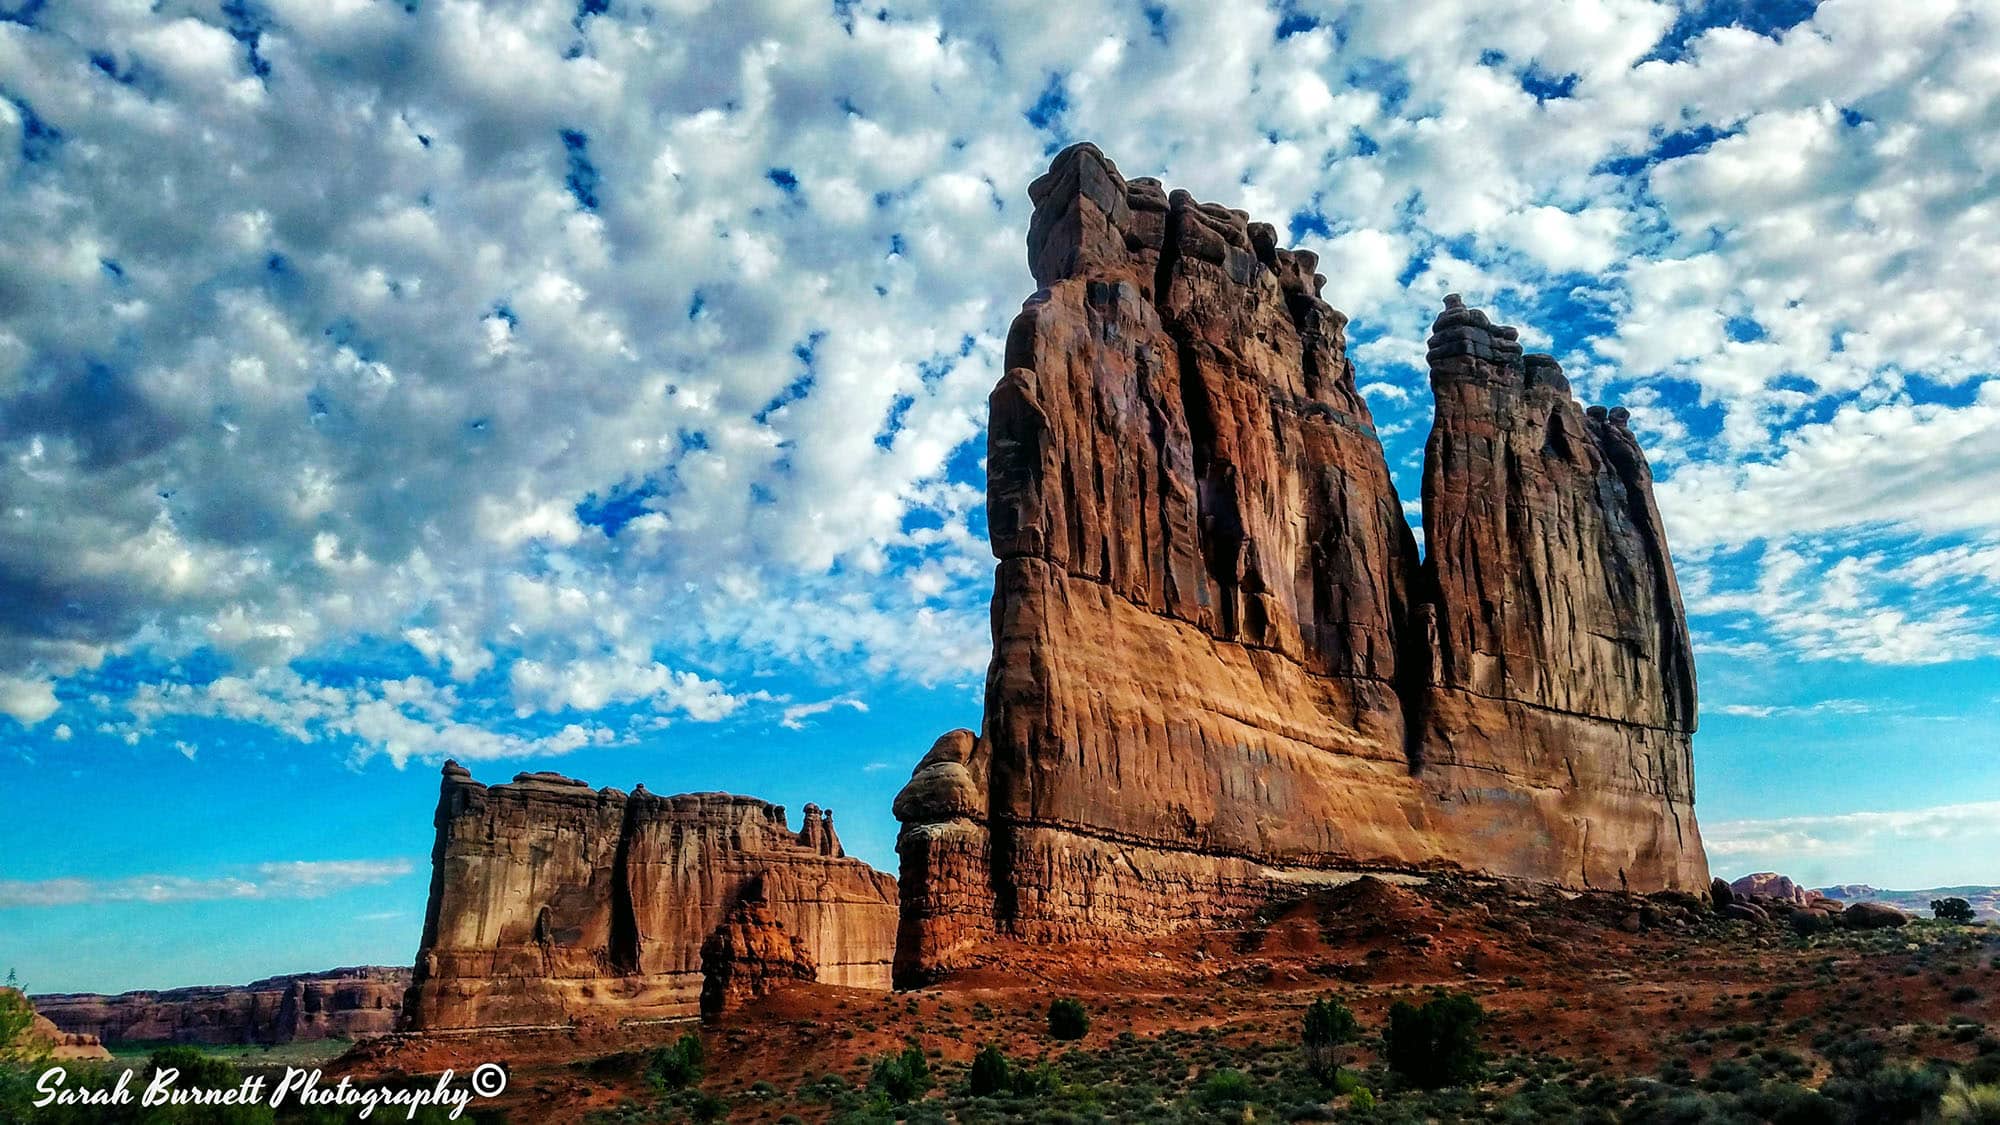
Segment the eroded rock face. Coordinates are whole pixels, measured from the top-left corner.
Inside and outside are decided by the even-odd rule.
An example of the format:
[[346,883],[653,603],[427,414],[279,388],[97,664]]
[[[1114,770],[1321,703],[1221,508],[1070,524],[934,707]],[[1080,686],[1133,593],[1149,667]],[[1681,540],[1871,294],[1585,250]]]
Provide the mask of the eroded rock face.
[[50,994],[33,997],[38,1010],[65,1032],[93,1036],[110,1043],[160,1041],[217,1044],[277,1044],[303,1039],[360,1038],[387,1033],[396,1027],[411,970],[397,967],[365,966],[267,978],[240,986],[207,986],[116,994]]
[[789,983],[816,981],[819,969],[805,941],[788,932],[765,899],[761,881],[746,889],[701,947],[703,985],[699,1002],[703,1016],[712,1016],[735,1009],[750,1000]]
[[[898,977],[916,981],[952,965],[959,950],[997,935],[1039,940],[1152,933],[1248,906],[1339,866],[1450,866],[1597,886],[1700,887],[1707,878],[1688,805],[1687,733],[1693,719],[1691,666],[1642,455],[1619,421],[1585,416],[1550,361],[1525,362],[1511,336],[1461,308],[1448,309],[1432,345],[1440,427],[1426,481],[1451,536],[1422,563],[1345,351],[1345,317],[1321,300],[1315,255],[1277,248],[1274,228],[1147,179],[1125,180],[1093,146],[1073,146],[1034,185],[1029,261],[1040,287],[1009,330],[1004,376],[990,398],[987,514],[997,566],[983,732],[953,731],[937,741],[897,800],[903,900]],[[1515,452],[1555,424],[1568,444],[1560,465],[1518,465]],[[1483,566],[1520,568],[1482,603]]]
[[1585,886],[1646,890],[1701,886],[1707,871],[1693,816],[1691,739],[1696,713],[1692,655],[1681,602],[1643,454],[1628,428],[1627,411],[1579,407],[1553,357],[1521,354],[1515,329],[1492,324],[1453,295],[1434,324],[1428,354],[1437,413],[1426,451],[1423,488],[1426,553],[1423,576],[1429,690],[1420,694],[1421,726],[1412,733],[1419,774],[1452,807],[1455,831],[1476,835],[1482,845],[1469,866]]
[[406,1022],[413,1030],[561,1024],[577,1019],[657,1018],[695,1014],[703,985],[703,946],[749,891],[761,895],[767,915],[802,943],[822,982],[862,987],[887,987],[896,923],[896,881],[843,854],[829,813],[809,805],[803,830],[790,830],[782,808],[751,798],[715,793],[658,797],[639,787],[629,795],[547,773],[521,774],[510,784],[485,787],[454,763],[446,763],[437,814],[432,887]]

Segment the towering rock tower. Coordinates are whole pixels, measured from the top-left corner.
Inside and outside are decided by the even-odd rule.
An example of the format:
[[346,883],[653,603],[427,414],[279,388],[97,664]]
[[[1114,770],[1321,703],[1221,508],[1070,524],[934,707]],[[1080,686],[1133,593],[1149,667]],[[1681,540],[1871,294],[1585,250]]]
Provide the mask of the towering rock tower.
[[[953,966],[966,947],[998,937],[1038,940],[1157,933],[1295,892],[1343,868],[1448,866],[1588,885],[1699,885],[1707,877],[1691,813],[1692,680],[1684,627],[1642,456],[1621,424],[1581,413],[1547,357],[1524,361],[1510,331],[1456,306],[1439,318],[1432,354],[1440,410],[1425,485],[1448,541],[1421,562],[1345,351],[1344,316],[1322,301],[1314,254],[1278,248],[1274,228],[1145,178],[1126,181],[1093,145],[1069,147],[1034,184],[1028,258],[1040,288],[1013,324],[988,426],[988,517],[997,567],[983,733],[953,731],[937,741],[896,801],[902,871],[897,977],[912,982]],[[1550,454],[1531,444],[1560,423]]]

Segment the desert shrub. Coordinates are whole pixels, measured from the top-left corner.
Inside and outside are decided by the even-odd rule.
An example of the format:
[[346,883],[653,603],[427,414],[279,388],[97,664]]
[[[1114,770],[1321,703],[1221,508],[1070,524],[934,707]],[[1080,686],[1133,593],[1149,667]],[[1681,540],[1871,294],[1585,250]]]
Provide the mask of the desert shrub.
[[704,1073],[705,1049],[699,1036],[685,1033],[675,1043],[655,1049],[647,1069],[648,1080],[656,1087],[665,1090],[680,1090],[700,1079]]
[[1364,1114],[1373,1110],[1376,1105],[1376,1099],[1372,1092],[1365,1087],[1358,1087],[1350,1096],[1349,1104],[1351,1108]]
[[1873,1123],[1921,1122],[1939,1102],[1946,1086],[1945,1078],[1938,1071],[1910,1066],[1881,1067],[1864,1076],[1833,1079],[1824,1086],[1822,1092],[1846,1105],[1858,1120]]
[[1770,1122],[1774,1125],[1845,1125],[1849,1119],[1846,1110],[1837,1102],[1817,1092],[1789,1082],[1771,1083],[1742,1097],[1742,1106],[1758,1120]]
[[1384,1042],[1384,1058],[1391,1072],[1406,1084],[1427,1090],[1466,1084],[1477,1077],[1483,1065],[1478,1043],[1478,1029],[1486,1014],[1474,998],[1461,992],[1433,998],[1420,1007],[1399,1000],[1391,1007]]
[[1935,918],[1939,920],[1957,923],[1970,923],[1974,918],[1974,909],[1966,899],[1955,897],[1948,897],[1931,901],[1930,907]]
[[912,1042],[901,1053],[886,1055],[875,1064],[870,1081],[870,1087],[883,1093],[896,1103],[905,1103],[918,1099],[933,1086],[933,1081],[928,1062],[922,1049]]
[[1251,1101],[1254,1094],[1254,1086],[1250,1077],[1239,1070],[1223,1069],[1210,1074],[1201,1084],[1196,1093],[1197,1100],[1210,1105],[1239,1104]]
[[1723,1060],[1715,1063],[1701,1084],[1705,1089],[1714,1092],[1741,1093],[1758,1088],[1762,1082],[1762,1076],[1749,1065],[1732,1060]]
[[1322,997],[1308,1007],[1303,1018],[1302,1041],[1308,1070],[1314,1078],[1324,1083],[1332,1081],[1339,1074],[1338,1049],[1355,1038],[1358,1031],[1358,1022],[1352,1012],[1340,1001]]
[[27,1033],[33,1022],[34,1009],[23,993],[10,989],[0,989],[0,1062],[32,1062],[33,1045],[29,1043]]
[[1049,1034],[1055,1039],[1069,1041],[1082,1039],[1087,1033],[1090,1021],[1084,1005],[1074,998],[1063,997],[1051,1001],[1047,1016]]
[[973,1096],[989,1096],[1006,1091],[1010,1086],[1010,1067],[1005,1055],[996,1044],[987,1044],[976,1053],[971,1065],[968,1081],[968,1091]]
[[1061,1076],[1053,1064],[1043,1062],[1033,1067],[1017,1066],[1013,1068],[1009,1081],[1010,1089],[1017,1097],[1044,1097],[1055,1094],[1061,1088]]
[[1886,1052],[1881,1042],[1869,1036],[1857,1035],[1848,1038],[1835,1040],[1819,1048],[1838,1077],[1857,1077],[1869,1074],[1881,1066]]
[[1939,1120],[1954,1125],[2000,1125],[2000,1085],[1970,1085],[1961,1077],[1955,1075],[1939,1103]]
[[212,1056],[193,1046],[178,1045],[159,1048],[148,1055],[147,1068],[156,1074],[169,1070],[178,1071],[178,1077],[174,1084],[177,1089],[204,1088],[222,1089],[240,1085],[242,1078],[240,1070],[227,1060]]

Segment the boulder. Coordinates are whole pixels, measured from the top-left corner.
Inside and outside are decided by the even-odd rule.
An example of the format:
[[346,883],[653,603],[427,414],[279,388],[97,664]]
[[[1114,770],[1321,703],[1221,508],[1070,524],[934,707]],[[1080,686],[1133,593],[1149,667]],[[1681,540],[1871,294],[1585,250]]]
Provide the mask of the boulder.
[[1872,902],[1858,902],[1847,906],[1839,916],[1842,925],[1849,929],[1866,930],[1907,926],[1911,916],[1896,908],[1885,904]]
[[1726,918],[1733,920],[1751,922],[1762,924],[1770,921],[1770,916],[1762,907],[1746,901],[1732,901],[1719,912]]

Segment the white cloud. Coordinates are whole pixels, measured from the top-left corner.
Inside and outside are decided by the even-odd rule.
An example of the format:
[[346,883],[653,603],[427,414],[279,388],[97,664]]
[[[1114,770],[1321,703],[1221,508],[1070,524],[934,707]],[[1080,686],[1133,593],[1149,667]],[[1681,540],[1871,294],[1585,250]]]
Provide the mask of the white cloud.
[[865,701],[850,696],[790,705],[784,708],[779,722],[783,727],[794,730],[803,730],[808,725],[805,720],[831,711],[837,707],[845,707],[865,714],[869,709]]
[[53,691],[53,684],[47,680],[0,676],[0,712],[12,716],[24,726],[33,727],[54,713],[58,708],[58,701]]
[[1955,841],[1967,845],[2000,837],[2000,802],[1978,802],[1901,811],[1859,812],[1813,816],[1717,822],[1703,827],[1703,843],[1713,862],[1734,867],[1776,862],[1889,854],[1917,842]]
[[1722,704],[1711,708],[1717,713],[1739,717],[1758,718],[1793,718],[1823,714],[1855,715],[1868,713],[1876,709],[1876,705],[1861,700],[1843,699],[1832,699],[1803,704]]
[[[630,736],[596,722],[570,723],[551,733],[528,735],[456,718],[461,706],[454,689],[416,676],[395,680],[363,681],[337,688],[307,680],[294,672],[265,669],[248,676],[223,676],[201,686],[179,683],[141,684],[129,703],[130,725],[106,727],[135,744],[165,720],[187,717],[221,719],[262,725],[301,743],[352,743],[352,756],[357,762],[383,753],[399,768],[413,758],[435,762],[449,757],[466,761],[558,755],[588,746],[612,745]],[[196,747],[178,739],[174,746],[192,760]],[[698,697],[696,708],[711,706]]]
[[[1713,553],[1761,541],[1814,562],[1768,611],[1719,578],[1707,605],[1766,635],[1716,626],[1703,646],[1767,644],[1831,658],[1927,660],[1992,650],[1998,628],[1967,588],[1992,586],[2000,348],[1988,306],[2000,276],[1990,184],[2000,161],[2000,23],[1966,6],[1829,0],[1781,38],[1714,28],[1669,60],[1645,61],[1682,9],[1649,0],[1425,6],[1349,5],[1282,39],[1278,7],[1166,5],[1159,35],[1129,5],[1083,0],[1026,19],[1007,6],[921,4],[905,14],[747,7],[679,38],[629,4],[579,20],[575,3],[266,4],[254,54],[211,9],[73,0],[0,27],[0,175],[17,188],[0,199],[0,374],[0,580],[20,597],[0,615],[0,711],[31,727],[56,711],[55,685],[125,653],[164,666],[206,647],[230,665],[216,685],[144,684],[134,717],[220,714],[385,754],[534,755],[625,737],[592,715],[627,705],[709,722],[773,700],[744,685],[772,669],[972,684],[986,662],[988,557],[977,535],[979,495],[946,469],[977,438],[1010,318],[1027,292],[1024,190],[1057,138],[1026,120],[1040,93],[1064,138],[1094,138],[1131,174],[1153,174],[1276,223],[1317,216],[1327,298],[1355,317],[1355,363],[1385,435],[1421,427],[1424,330],[1446,288],[1519,320],[1584,273],[1611,323],[1594,341],[1525,334],[1561,354],[1582,388],[1626,394],[1664,472],[1660,500],[1695,589]],[[1904,604],[1847,588],[1848,608],[1815,610],[1856,527],[1916,536],[1861,572],[1928,594]],[[351,683],[318,683],[297,669],[398,638],[407,646]],[[1667,155],[1661,139],[1703,130],[1708,143]],[[1541,99],[1523,86],[1529,72],[1570,89]],[[30,143],[30,111],[57,139]]]
[[209,876],[147,875],[107,878],[60,878],[36,881],[0,880],[0,909],[40,908],[121,902],[164,903],[224,900],[315,899],[363,886],[380,885],[408,875],[416,868],[408,859],[338,860],[266,862],[244,869],[241,873]]

